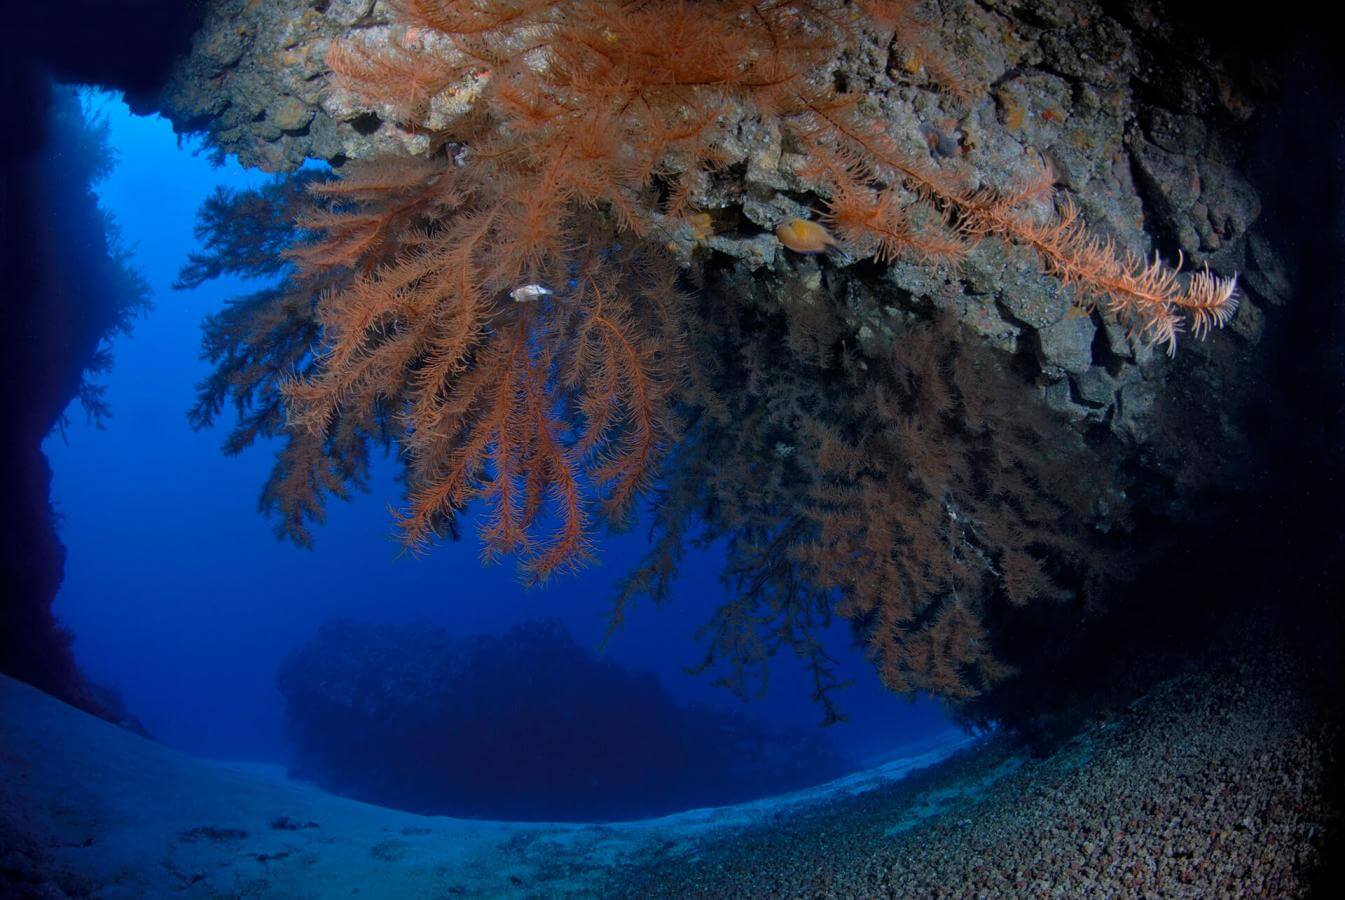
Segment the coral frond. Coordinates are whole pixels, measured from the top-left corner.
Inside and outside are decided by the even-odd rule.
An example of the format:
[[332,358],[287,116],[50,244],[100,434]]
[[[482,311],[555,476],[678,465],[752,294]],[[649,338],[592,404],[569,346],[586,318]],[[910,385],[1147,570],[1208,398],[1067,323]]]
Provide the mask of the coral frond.
[[[1062,597],[1086,568],[1102,569],[1086,527],[1090,491],[1062,483],[1056,442],[992,361],[938,328],[908,328],[891,359],[871,359],[849,342],[849,320],[797,286],[771,311],[725,300],[687,329],[678,269],[651,237],[688,213],[749,132],[785,132],[792,182],[814,193],[822,219],[853,257],[953,266],[982,239],[1028,248],[1086,311],[1095,307],[1171,353],[1183,328],[1202,338],[1236,312],[1236,279],[1129,256],[1088,230],[1070,199],[1053,201],[1054,174],[1041,162],[1018,184],[991,185],[963,159],[867,117],[873,99],[841,88],[836,63],[873,28],[890,29],[905,71],[964,101],[981,91],[908,0],[711,0],[627,3],[602,0],[396,0],[395,27],[334,44],[327,56],[336,84],[425,141],[423,159],[389,157],[345,165],[337,178],[312,182],[293,246],[272,264],[284,285],[212,319],[206,348],[221,370],[203,386],[198,418],[207,422],[230,395],[244,414],[231,447],[265,434],[288,437],[263,501],[301,543],[325,500],[363,482],[371,448],[398,448],[407,490],[396,524],[410,549],[456,533],[461,516],[479,508],[483,558],[515,557],[529,582],[578,566],[592,556],[594,527],[624,522],[671,453],[663,497],[683,508],[658,511],[667,536],[622,595],[665,591],[692,520],[730,542],[728,581],[738,592],[707,626],[707,665],[725,666],[724,683],[741,692],[780,646],[800,654],[824,698],[835,681],[815,633],[835,613],[852,620],[888,686],[964,699],[1007,674],[989,647],[983,621],[991,599],[1013,606]],[[253,254],[277,239],[265,228],[239,244]],[[821,262],[828,278],[845,276],[835,257]],[[673,409],[690,410],[690,439]]]

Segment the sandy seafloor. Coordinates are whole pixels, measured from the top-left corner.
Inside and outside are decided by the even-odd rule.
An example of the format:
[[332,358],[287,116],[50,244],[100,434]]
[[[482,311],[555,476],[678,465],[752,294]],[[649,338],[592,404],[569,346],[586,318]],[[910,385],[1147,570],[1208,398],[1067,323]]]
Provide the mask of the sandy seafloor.
[[244,896],[276,897],[619,896],[1297,896],[1306,893],[1334,820],[1323,780],[1333,769],[1339,721],[1306,700],[1293,668],[1262,658],[1251,671],[1235,660],[1165,682],[1110,721],[1090,728],[1041,760],[1000,739],[950,739],[925,752],[810,790],[756,802],[629,823],[590,825],[500,823],[418,815],[357,803],[287,779],[279,769],[200,761],[97,720],[10,679],[0,679],[0,891],[37,897]]
[[588,896],[619,891],[620,875],[650,859],[697,851],[700,842],[876,789],[915,769],[935,763],[972,742],[956,733],[926,751],[812,789],[723,808],[694,810],[645,821],[597,825],[494,822],[412,814],[336,797],[314,786],[289,780],[280,767],[201,761],[97,719],[0,675],[0,892],[30,890],[33,896],[141,897],[162,895],[311,897]]

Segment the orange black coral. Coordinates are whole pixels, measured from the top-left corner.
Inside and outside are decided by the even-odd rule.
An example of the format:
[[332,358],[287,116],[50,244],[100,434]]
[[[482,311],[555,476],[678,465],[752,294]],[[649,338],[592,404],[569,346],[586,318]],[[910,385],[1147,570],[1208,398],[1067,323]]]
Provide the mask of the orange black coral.
[[[362,480],[371,445],[396,445],[407,460],[407,501],[398,521],[410,546],[452,532],[471,503],[482,502],[485,556],[517,554],[530,577],[539,578],[586,560],[596,519],[622,520],[680,434],[675,409],[698,410],[703,423],[778,380],[771,357],[717,395],[689,352],[688,300],[655,238],[668,220],[701,221],[694,205],[708,174],[732,161],[725,148],[744,119],[780,127],[804,161],[795,174],[819,197],[823,221],[851,257],[955,262],[980,239],[1026,246],[1080,298],[1172,350],[1183,327],[1201,336],[1235,311],[1235,280],[1203,272],[1187,279],[1159,263],[1125,257],[1087,231],[1068,200],[1052,203],[1052,176],[1041,168],[1016,189],[985,185],[965,156],[931,160],[926,148],[910,150],[828,74],[840,51],[878,31],[890,32],[954,100],[973,93],[907,2],[740,0],[612,2],[605,0],[401,0],[384,44],[354,37],[327,54],[340,85],[427,141],[424,156],[348,164],[337,180],[316,184],[281,306],[301,326],[280,355],[291,371],[263,367],[258,384],[284,396],[289,440],[264,497],[301,540],[325,497]],[[965,356],[884,362],[870,384],[848,367],[854,390],[837,407],[870,427],[828,425],[797,410],[798,450],[814,493],[803,503],[796,484],[780,485],[781,515],[753,502],[722,521],[741,538],[742,578],[782,586],[770,603],[801,631],[830,615],[832,593],[843,596],[837,611],[861,623],[888,685],[963,696],[1001,675],[981,633],[982,597],[992,593],[1014,602],[1057,593],[1056,570],[1083,552],[1072,542],[1083,507],[1045,503],[1047,445],[1027,439],[965,389]],[[795,356],[826,356],[837,320],[833,310],[787,336]],[[726,653],[760,660],[770,649],[726,625],[712,637]],[[665,544],[631,584],[665,583],[675,552]],[[704,490],[741,490],[702,466]],[[250,340],[281,336],[262,315]],[[1028,535],[1054,534],[1053,550]],[[931,345],[917,334],[909,353]],[[744,408],[736,428],[760,412]]]
[[[780,122],[809,159],[802,174],[824,196],[825,221],[859,254],[887,261],[902,253],[934,260],[957,259],[973,241],[990,236],[1031,246],[1048,269],[1152,339],[1172,346],[1185,311],[1199,333],[1231,315],[1233,283],[1203,273],[1184,287],[1172,271],[1120,258],[1084,231],[1068,206],[1044,219],[1031,213],[1049,178],[1016,193],[975,188],[967,172],[921,160],[857,110],[860,97],[838,92],[822,74],[829,61],[867,28],[896,28],[898,40],[928,43],[907,3],[787,2],[733,0],[693,3],[503,0],[404,0],[397,12],[408,29],[400,40],[380,47],[354,40],[333,49],[328,62],[347,88],[397,115],[404,127],[427,134],[440,152],[423,161],[388,161],[360,167],[319,192],[336,205],[304,223],[322,238],[294,252],[306,273],[342,266],[356,273],[320,305],[325,349],[319,371],[288,388],[294,422],[322,434],[347,410],[397,403],[413,461],[410,503],[402,522],[409,541],[419,542],[476,496],[489,499],[493,512],[485,533],[488,554],[531,551],[539,497],[554,496],[565,524],[534,563],[543,574],[586,553],[585,479],[574,454],[606,453],[606,463],[588,473],[618,513],[646,480],[669,431],[667,375],[656,368],[677,346],[667,317],[637,333],[635,309],[668,307],[632,301],[619,241],[646,238],[669,217],[690,217],[702,173],[728,162],[722,147],[743,117]],[[468,111],[436,126],[435,101],[466,86]],[[556,397],[527,378],[583,393],[572,419],[555,413]],[[599,209],[615,226],[600,247],[579,212]],[[915,225],[895,188],[910,190],[932,214]],[[536,284],[535,303],[509,304],[504,299]]]

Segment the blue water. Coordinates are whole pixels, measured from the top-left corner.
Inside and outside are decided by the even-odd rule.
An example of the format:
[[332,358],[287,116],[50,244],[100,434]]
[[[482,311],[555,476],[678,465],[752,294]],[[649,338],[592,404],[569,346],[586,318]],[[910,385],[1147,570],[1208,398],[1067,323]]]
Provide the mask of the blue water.
[[[117,164],[98,190],[102,205],[115,217],[153,291],[153,310],[114,344],[115,369],[103,379],[113,414],[103,430],[92,427],[74,407],[64,434],[51,436],[44,446],[54,470],[53,494],[68,555],[55,611],[74,634],[76,658],[89,676],[120,691],[129,710],[156,739],[206,758],[287,763],[292,757],[275,677],[279,662],[333,616],[386,623],[427,621],[459,634],[498,634],[521,622],[557,618],[583,647],[596,648],[606,628],[613,585],[645,549],[644,528],[601,539],[601,565],[534,590],[519,586],[511,566],[482,567],[471,527],[462,542],[442,544],[424,558],[404,558],[393,538],[388,508],[400,499],[390,463],[377,467],[371,493],[333,506],[311,552],[278,542],[255,504],[275,449],[261,442],[236,458],[219,452],[230,419],[205,432],[192,432],[184,416],[208,367],[197,358],[201,319],[229,299],[258,286],[224,278],[189,293],[170,288],[194,242],[196,209],[217,184],[243,190],[267,178],[231,162],[216,168],[158,117],[134,117],[117,97],[95,93],[86,100],[108,118]],[[774,726],[812,730],[820,719],[805,672],[787,653],[776,658],[767,696],[747,705],[684,669],[703,653],[692,632],[725,597],[717,576],[720,552],[690,553],[671,604],[638,607],[604,656],[628,669],[655,674],[677,702],[738,707]],[[922,699],[910,702],[884,691],[843,625],[828,634],[829,649],[840,661],[840,675],[855,682],[840,698],[851,719],[826,731],[840,752],[856,765],[876,761],[950,727],[939,705]]]

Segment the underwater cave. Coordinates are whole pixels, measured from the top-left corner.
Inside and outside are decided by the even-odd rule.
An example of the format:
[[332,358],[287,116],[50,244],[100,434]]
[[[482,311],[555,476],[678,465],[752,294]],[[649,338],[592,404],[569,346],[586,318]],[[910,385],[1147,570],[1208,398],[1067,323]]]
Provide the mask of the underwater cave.
[[5,306],[0,655],[0,895],[21,897],[186,896],[1319,896],[1339,889],[1345,508],[1345,71],[1324,34],[1300,16],[1247,27],[1211,3],[964,0],[556,0],[57,0],[12,13],[1,38],[0,238]]

